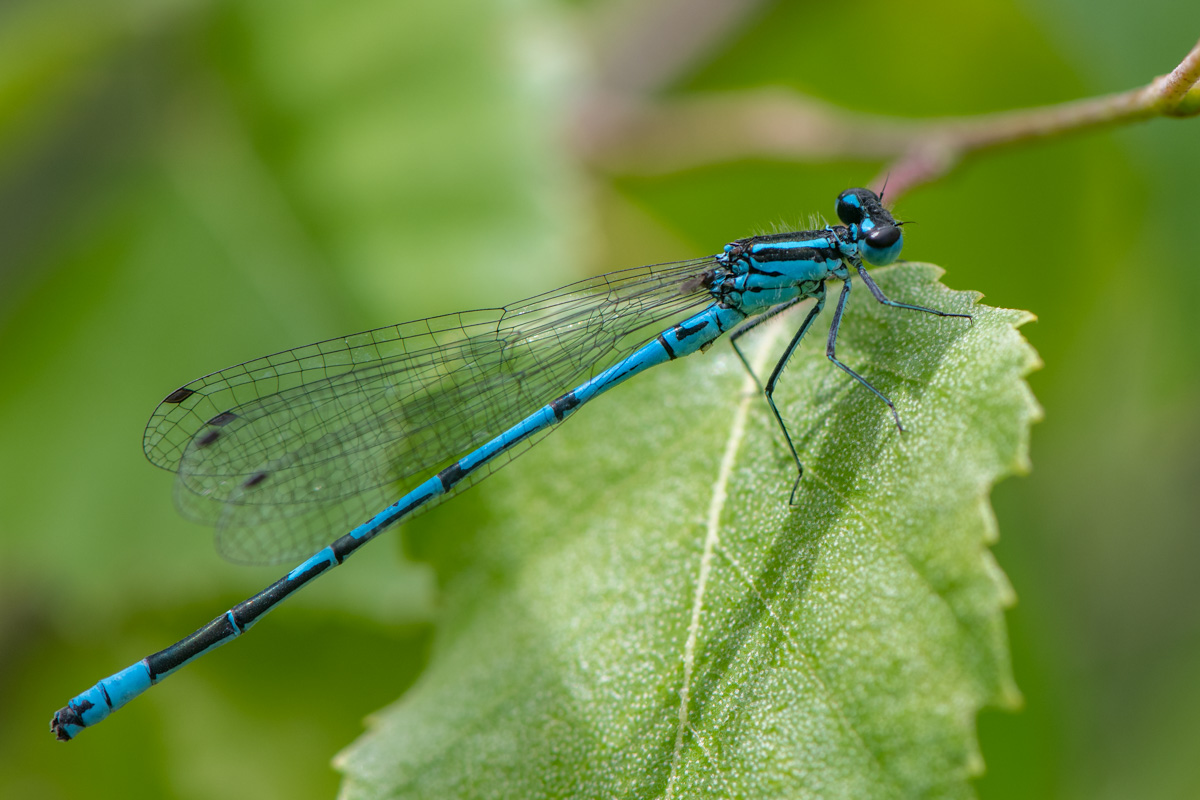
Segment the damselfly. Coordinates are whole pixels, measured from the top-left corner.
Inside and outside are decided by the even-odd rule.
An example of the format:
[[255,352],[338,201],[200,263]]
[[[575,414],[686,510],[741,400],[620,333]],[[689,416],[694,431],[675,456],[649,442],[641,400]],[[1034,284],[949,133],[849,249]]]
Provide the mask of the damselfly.
[[901,423],[892,401],[836,357],[836,340],[855,270],[876,300],[886,305],[944,316],[971,317],[888,300],[864,268],[894,263],[902,248],[901,226],[872,191],[852,188],[840,194],[835,207],[842,224],[809,231],[758,236],[731,242],[716,256],[608,273],[504,308],[446,315],[325,341],[240,364],[194,381],[168,395],[154,411],[144,435],[144,449],[152,463],[176,473],[176,499],[185,515],[215,526],[219,551],[230,560],[270,563],[304,556],[328,541],[329,534],[373,512],[374,516],[303,561],[278,581],[173,645],[100,681],[55,714],[50,727],[60,740],[68,740],[192,660],[241,635],[279,603],[393,525],[431,507],[511,460],[589,401],[647,368],[706,349],[728,331],[736,353],[754,374],[736,342],[752,328],[809,298],[815,301],[762,388],[797,467],[797,487],[803,466],[772,396],[785,365],[825,304],[827,280],[843,281],[827,341],[827,358],[888,405],[899,428]]

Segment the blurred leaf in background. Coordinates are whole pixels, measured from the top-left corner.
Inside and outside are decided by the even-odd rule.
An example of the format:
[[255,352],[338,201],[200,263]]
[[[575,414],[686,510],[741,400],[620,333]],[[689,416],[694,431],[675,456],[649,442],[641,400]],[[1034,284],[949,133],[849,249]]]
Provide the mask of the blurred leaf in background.
[[[75,743],[60,747],[45,730],[51,712],[99,677],[165,645],[278,576],[221,563],[204,532],[175,517],[167,478],[137,452],[144,420],[166,391],[209,370],[306,341],[435,313],[510,301],[597,271],[710,252],[728,240],[828,211],[838,190],[868,180],[880,164],[734,162],[653,178],[585,174],[559,137],[602,3],[492,0],[178,2],[14,0],[0,8],[0,579],[0,796],[43,797],[98,796],[332,796],[339,781],[328,760],[361,731],[361,717],[398,697],[422,669],[435,610],[433,576],[383,543],[293,602],[243,643],[202,660]],[[1187,240],[1200,211],[1196,123],[1185,119],[992,153],[901,201],[909,257],[943,265],[949,287],[984,291],[991,305],[1033,309],[1040,321],[1023,329],[1047,365],[1030,379],[1047,415],[1034,437],[1032,476],[1003,484],[993,496],[1002,539],[994,551],[1021,600],[1009,615],[1016,680],[1027,702],[1020,713],[985,712],[979,723],[988,773],[975,785],[981,797],[1189,797],[1199,780],[1200,587],[1197,583],[1200,458],[1200,344],[1192,322],[1200,259]],[[1136,86],[1171,68],[1200,35],[1200,8],[1191,0],[930,2],[902,9],[874,0],[855,5],[769,2],[681,75],[670,92],[783,85],[855,110],[910,116],[973,113],[1062,101]],[[485,484],[420,521],[419,529],[457,531],[488,522],[499,490]],[[518,462],[510,480],[538,480]]]

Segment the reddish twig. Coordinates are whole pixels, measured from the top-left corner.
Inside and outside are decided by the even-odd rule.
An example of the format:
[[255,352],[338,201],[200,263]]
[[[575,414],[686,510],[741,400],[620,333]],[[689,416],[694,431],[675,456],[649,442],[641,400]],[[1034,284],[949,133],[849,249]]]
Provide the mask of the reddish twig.
[[1172,72],[1132,91],[1045,107],[959,118],[907,120],[849,112],[785,90],[765,90],[693,97],[656,104],[626,93],[598,92],[587,101],[576,121],[574,140],[583,157],[604,168],[620,172],[665,173],[705,163],[751,157],[767,157],[790,160],[881,159],[888,161],[888,194],[894,197],[946,173],[969,155],[996,148],[1162,116],[1185,117],[1200,115],[1200,42]]

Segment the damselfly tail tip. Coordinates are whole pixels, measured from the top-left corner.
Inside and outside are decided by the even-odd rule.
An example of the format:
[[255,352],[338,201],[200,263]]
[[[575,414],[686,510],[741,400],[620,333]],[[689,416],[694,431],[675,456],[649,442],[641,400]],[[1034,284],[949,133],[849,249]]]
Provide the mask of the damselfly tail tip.
[[69,741],[73,738],[71,731],[71,727],[79,727],[80,722],[78,714],[68,705],[55,713],[50,723],[50,729],[58,741],[64,742]]

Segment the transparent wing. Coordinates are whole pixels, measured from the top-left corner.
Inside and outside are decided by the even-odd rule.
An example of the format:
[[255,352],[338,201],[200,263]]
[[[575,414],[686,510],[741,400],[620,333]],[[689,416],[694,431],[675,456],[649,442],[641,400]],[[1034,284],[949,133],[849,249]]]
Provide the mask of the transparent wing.
[[[152,463],[177,473],[176,499],[185,516],[216,527],[218,550],[228,559],[251,563],[270,563],[305,556],[381,510],[419,483],[566,391],[628,354],[673,319],[712,301],[697,277],[717,265],[712,257],[609,273],[503,308],[451,314],[378,329],[293,349],[224,369],[182,386],[158,405],[145,430],[144,450]],[[497,469],[541,437],[532,437],[462,482],[460,489]]]

